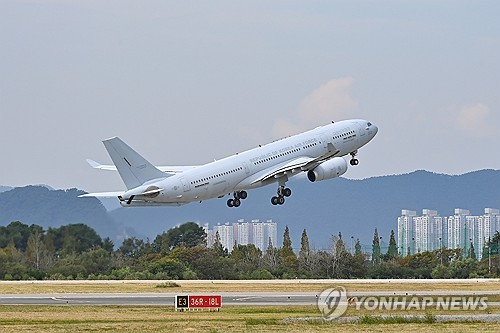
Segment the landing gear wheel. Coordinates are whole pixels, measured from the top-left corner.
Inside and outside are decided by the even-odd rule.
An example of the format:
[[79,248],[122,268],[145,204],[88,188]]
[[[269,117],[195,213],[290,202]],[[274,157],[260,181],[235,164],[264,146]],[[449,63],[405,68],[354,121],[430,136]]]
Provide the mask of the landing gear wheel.
[[240,191],[239,194],[239,198],[243,200],[247,198],[248,195],[246,191]]
[[285,198],[283,197],[278,197],[278,203],[279,205],[283,205],[285,201]]
[[278,199],[279,201],[278,197],[274,196],[271,198],[271,202],[273,205],[277,205],[278,203]]
[[242,202],[238,199],[234,199],[233,202],[233,207],[239,207],[241,203]]
[[350,164],[353,166],[355,166],[359,164],[359,160],[354,158],[350,160]]
[[227,206],[230,207],[234,207],[234,199],[228,199],[227,202]]
[[291,189],[287,188],[284,188],[283,191],[283,195],[286,197],[290,197],[292,193]]

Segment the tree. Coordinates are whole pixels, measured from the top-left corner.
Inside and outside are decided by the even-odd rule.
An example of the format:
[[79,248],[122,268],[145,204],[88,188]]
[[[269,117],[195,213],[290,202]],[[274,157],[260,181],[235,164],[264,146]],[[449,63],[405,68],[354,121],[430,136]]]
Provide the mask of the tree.
[[103,243],[102,248],[107,251],[111,253],[114,249],[114,244],[112,240],[108,237],[107,237],[103,239]]
[[488,258],[488,257],[490,254],[490,249],[489,247],[491,243],[491,239],[490,237],[486,243],[485,241],[485,243],[482,250],[482,258]]
[[477,258],[475,252],[474,246],[472,242],[470,242],[470,247],[468,253],[468,258],[475,260],[477,260]]
[[297,258],[293,250],[288,226],[286,226],[283,237],[283,246],[280,250],[280,256],[282,257],[285,268],[289,274],[295,274],[298,267],[298,263]]
[[388,250],[386,256],[387,260],[393,260],[397,258],[398,254],[397,247],[394,230],[391,230],[389,245]]
[[253,244],[244,245],[238,244],[231,253],[230,257],[234,262],[236,270],[240,273],[240,278],[249,278],[250,274],[261,267],[262,251]]
[[187,269],[184,264],[175,259],[170,258],[166,257],[162,257],[157,260],[151,261],[148,265],[147,270],[154,274],[156,278],[167,279],[182,279],[184,271]]
[[479,263],[475,260],[471,258],[467,258],[465,259],[457,260],[452,262],[449,266],[451,271],[451,277],[454,278],[470,278],[472,273],[477,272],[479,267]]
[[215,236],[214,244],[213,244],[212,248],[218,256],[223,257],[227,257],[228,255],[228,250],[224,248],[221,242],[219,231],[216,231]]
[[292,256],[296,256],[295,255],[293,251],[292,244],[290,237],[289,229],[287,225],[286,226],[284,231],[283,240],[283,245],[280,251],[282,257]]
[[283,262],[279,251],[276,247],[273,246],[271,238],[269,238],[269,241],[268,246],[265,253],[263,257],[263,266],[275,276],[279,274],[278,270],[282,266]]
[[299,253],[299,258],[300,258],[304,259],[309,257],[310,255],[310,251],[309,242],[307,234],[306,229],[304,229],[301,236],[301,247]]
[[194,247],[200,245],[206,245],[206,234],[203,228],[199,226],[193,222],[188,222],[183,224],[178,227],[175,227],[167,231],[166,237],[167,237],[170,249],[178,247]]
[[356,257],[357,255],[361,255],[362,253],[362,249],[359,238],[358,238],[355,245],[355,253]]
[[161,234],[157,235],[152,244],[153,252],[158,253],[166,254],[170,249],[170,246],[168,236],[166,232],[162,232]]
[[18,251],[24,252],[26,249],[29,236],[36,231],[43,233],[43,228],[37,225],[33,225],[29,226],[18,221],[14,221],[5,227],[0,227],[0,247],[6,247],[12,242]]
[[47,250],[42,238],[42,234],[38,230],[31,234],[28,239],[26,253],[26,257],[27,261],[32,268],[37,270],[44,271],[50,267],[52,260]]
[[488,243],[488,244],[490,247],[491,255],[496,255],[500,254],[500,245],[499,247],[500,241],[500,232],[498,231],[496,231],[493,237]]
[[372,246],[372,262],[373,264],[377,264],[380,263],[381,253],[381,251],[379,239],[377,228],[375,228],[374,236]]
[[103,246],[101,238],[94,229],[84,224],[68,224],[70,225],[65,225],[58,228],[49,228],[47,233],[53,240],[55,251],[65,254],[79,254]]
[[130,237],[126,239],[125,239],[122,244],[118,250],[119,252],[125,256],[133,258],[137,258],[141,256],[144,252],[145,245],[143,240],[139,239],[135,237]]
[[110,274],[112,267],[111,253],[104,249],[100,248],[88,251],[82,254],[78,258],[78,262],[85,270],[85,274],[101,275],[99,274],[105,275]]
[[342,238],[342,235],[339,231],[338,237],[332,236],[331,240],[332,244],[331,258],[332,274],[332,278],[344,278],[348,277],[349,266],[352,256],[345,248],[345,244]]
[[307,233],[305,228],[302,233],[301,240],[301,246],[298,257],[299,265],[300,269],[305,273],[306,273],[310,274],[311,262],[311,252],[309,244]]

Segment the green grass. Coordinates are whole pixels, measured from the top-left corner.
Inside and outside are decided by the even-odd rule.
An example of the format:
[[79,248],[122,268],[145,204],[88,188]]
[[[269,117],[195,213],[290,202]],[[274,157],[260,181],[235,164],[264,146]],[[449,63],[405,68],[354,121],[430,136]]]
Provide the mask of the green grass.
[[289,318],[320,318],[319,312],[314,306],[252,307],[225,307],[219,312],[193,311],[189,312],[176,312],[173,307],[137,306],[16,306],[6,305],[0,307],[0,332],[5,333],[33,332],[46,333],[73,332],[174,332],[287,332],[350,332],[355,331],[378,332],[437,332],[454,333],[476,331],[483,333],[498,332],[499,323],[486,323],[470,322],[436,323],[434,314],[428,314],[425,318],[415,316],[420,313],[402,314],[381,318],[376,316],[387,313],[378,312],[367,314],[353,313],[362,317],[355,323],[341,323],[318,320],[285,321]]
[[[41,281],[31,281],[20,283],[1,281],[0,286],[0,294],[60,293],[125,293],[158,292],[163,290],[167,292],[236,292],[240,291],[257,292],[294,292],[302,291],[317,292],[339,284],[335,282],[313,283],[288,281],[289,283],[278,282],[271,280],[264,283],[256,283],[241,281],[227,283],[227,281],[212,281],[208,283],[193,281],[184,282],[180,281],[175,282],[165,281],[161,283],[157,281],[112,281],[108,282],[102,281],[90,281],[83,283],[79,281],[52,281],[48,284]],[[368,284],[355,280],[347,282],[343,281],[341,285],[345,287],[349,292],[362,291],[401,291],[414,292],[430,290],[434,291],[441,290],[445,291],[454,290],[458,291],[473,290],[500,290],[500,282],[462,282],[430,283],[422,283],[418,281],[406,283],[402,283],[395,280],[390,283],[378,283]]]
[[174,282],[166,282],[159,284],[155,285],[155,288],[179,288],[180,286],[180,285]]
[[378,324],[401,324],[416,323],[421,324],[419,323],[431,324],[436,323],[436,316],[431,314],[427,314],[423,317],[417,316],[392,316],[382,317],[368,316],[364,316],[359,319],[358,323],[363,324],[371,324],[369,325]]

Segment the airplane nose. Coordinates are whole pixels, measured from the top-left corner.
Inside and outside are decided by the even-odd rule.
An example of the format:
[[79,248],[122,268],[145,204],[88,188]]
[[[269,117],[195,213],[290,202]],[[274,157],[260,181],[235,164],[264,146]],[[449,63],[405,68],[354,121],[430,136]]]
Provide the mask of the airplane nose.
[[378,131],[378,127],[374,125],[372,125],[373,135],[374,137],[376,135]]

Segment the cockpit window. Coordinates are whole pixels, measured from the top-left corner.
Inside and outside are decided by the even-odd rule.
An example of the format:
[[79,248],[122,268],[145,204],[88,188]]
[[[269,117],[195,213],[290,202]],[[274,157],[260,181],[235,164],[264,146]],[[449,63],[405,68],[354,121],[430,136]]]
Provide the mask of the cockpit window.
[[367,124],[368,127],[372,126],[372,125],[369,121]]

